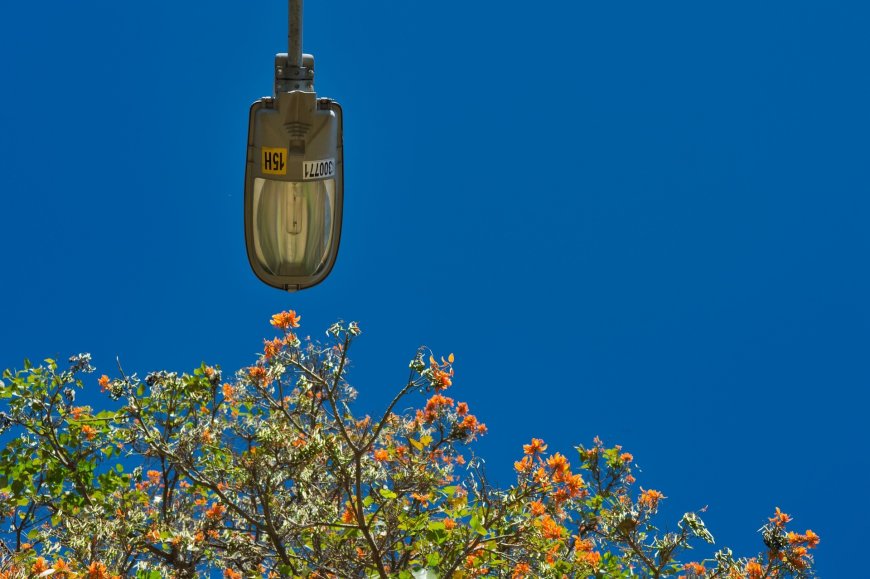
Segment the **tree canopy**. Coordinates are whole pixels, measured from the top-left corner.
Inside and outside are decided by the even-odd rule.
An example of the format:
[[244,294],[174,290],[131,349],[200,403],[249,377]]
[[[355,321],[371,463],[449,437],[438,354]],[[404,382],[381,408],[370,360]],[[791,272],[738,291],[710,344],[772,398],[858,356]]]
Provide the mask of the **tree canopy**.
[[[270,319],[279,335],[266,341],[256,363],[226,377],[218,366],[202,365],[189,374],[159,371],[141,378],[118,369],[116,377],[96,377],[88,354],[73,355],[63,367],[54,360],[4,373],[0,387],[4,448],[0,453],[1,579],[16,577],[226,577],[468,578],[479,577],[662,577],[752,579],[813,576],[811,550],[820,542],[816,533],[787,530],[791,517],[777,509],[761,529],[761,552],[743,558],[722,547],[708,560],[686,560],[686,549],[714,541],[698,513],[687,513],[669,530],[660,530],[656,517],[664,493],[635,485],[633,456],[618,446],[608,447],[597,439],[564,455],[535,438],[517,452],[516,483],[505,489],[492,486],[470,445],[488,430],[465,403],[453,398],[454,356],[441,357],[421,347],[409,361],[409,378],[380,416],[356,416],[351,409],[357,393],[348,378],[348,353],[361,332],[357,323],[335,323],[324,341],[298,338],[300,316],[289,310]],[[106,410],[76,405],[77,390],[100,387],[107,398]],[[416,408],[402,409],[417,398]]]

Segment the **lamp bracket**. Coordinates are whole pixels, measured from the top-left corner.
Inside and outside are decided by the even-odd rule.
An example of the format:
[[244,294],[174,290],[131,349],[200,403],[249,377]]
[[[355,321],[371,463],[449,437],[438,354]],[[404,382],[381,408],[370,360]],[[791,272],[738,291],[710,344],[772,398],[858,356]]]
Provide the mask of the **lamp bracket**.
[[314,88],[314,59],[313,55],[307,54],[303,54],[302,63],[302,67],[294,65],[287,53],[278,53],[275,57],[275,95],[277,96],[283,93],[299,90],[309,92],[313,92]]

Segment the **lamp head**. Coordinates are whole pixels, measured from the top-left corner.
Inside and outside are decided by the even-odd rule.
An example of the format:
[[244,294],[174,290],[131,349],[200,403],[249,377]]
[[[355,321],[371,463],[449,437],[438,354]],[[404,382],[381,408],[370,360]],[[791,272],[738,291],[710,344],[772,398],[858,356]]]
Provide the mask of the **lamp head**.
[[343,195],[342,109],[335,101],[317,97],[313,89],[314,63],[312,56],[304,54],[301,67],[291,64],[286,54],[277,54],[275,63],[275,97],[258,99],[250,108],[244,200],[245,234],[248,259],[255,274],[268,285],[288,291],[303,289],[320,283],[330,272],[336,259],[341,231]]

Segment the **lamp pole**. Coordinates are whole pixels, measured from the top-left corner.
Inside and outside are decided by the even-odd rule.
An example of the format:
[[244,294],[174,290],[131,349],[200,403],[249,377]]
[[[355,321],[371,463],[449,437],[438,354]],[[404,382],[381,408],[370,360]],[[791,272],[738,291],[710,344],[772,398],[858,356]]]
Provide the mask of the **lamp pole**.
[[303,66],[302,39],[303,0],[289,0],[289,15],[288,38],[288,65],[300,68]]

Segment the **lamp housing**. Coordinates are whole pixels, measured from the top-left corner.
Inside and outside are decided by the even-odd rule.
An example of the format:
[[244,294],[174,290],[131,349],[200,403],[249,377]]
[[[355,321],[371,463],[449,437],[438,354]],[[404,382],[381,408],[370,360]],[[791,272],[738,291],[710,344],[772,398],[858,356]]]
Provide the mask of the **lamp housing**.
[[248,260],[257,277],[270,286],[288,291],[295,291],[316,285],[328,276],[336,260],[341,232],[343,200],[343,147],[342,138],[343,118],[341,106],[331,99],[317,97],[313,87],[314,58],[303,54],[301,66],[294,65],[286,54],[277,54],[275,61],[275,96],[258,99],[250,108],[244,195],[245,238]]

